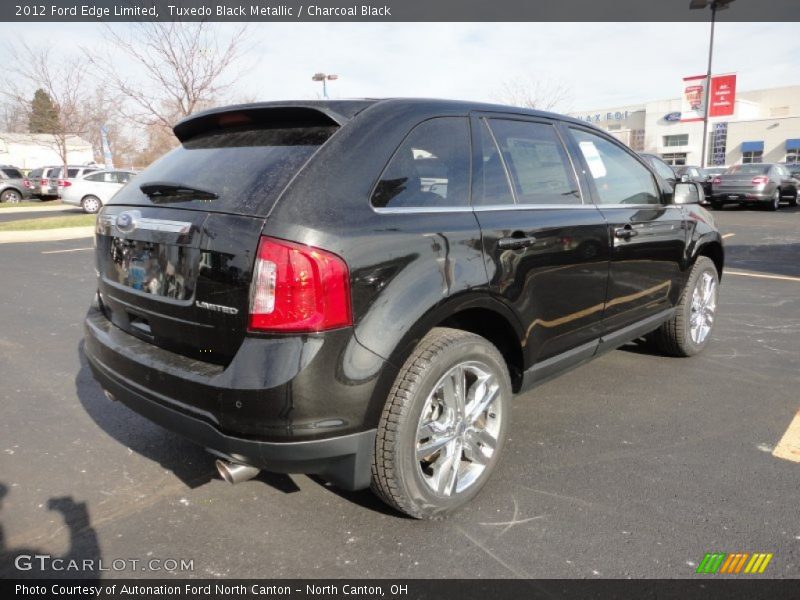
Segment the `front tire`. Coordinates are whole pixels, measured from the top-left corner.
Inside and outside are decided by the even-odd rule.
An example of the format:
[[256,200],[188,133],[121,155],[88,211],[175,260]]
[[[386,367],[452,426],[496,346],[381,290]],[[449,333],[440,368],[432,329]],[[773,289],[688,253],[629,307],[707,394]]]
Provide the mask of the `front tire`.
[[474,497],[485,484],[498,462],[504,443],[510,415],[511,383],[506,363],[497,349],[484,338],[464,331],[446,328],[434,328],[422,339],[403,366],[389,394],[379,423],[372,469],[372,489],[386,503],[412,517],[419,519],[442,518],[458,509]]
[[0,196],[0,201],[14,204],[19,203],[22,199],[21,194],[15,190],[11,189],[6,189]]
[[685,357],[696,355],[704,349],[708,342],[716,320],[718,298],[719,278],[715,264],[708,257],[700,256],[696,260],[673,317],[653,333],[652,337],[659,349],[666,354],[674,356]]
[[102,206],[100,199],[95,196],[90,195],[83,198],[81,205],[84,211],[89,214],[95,214],[99,211]]

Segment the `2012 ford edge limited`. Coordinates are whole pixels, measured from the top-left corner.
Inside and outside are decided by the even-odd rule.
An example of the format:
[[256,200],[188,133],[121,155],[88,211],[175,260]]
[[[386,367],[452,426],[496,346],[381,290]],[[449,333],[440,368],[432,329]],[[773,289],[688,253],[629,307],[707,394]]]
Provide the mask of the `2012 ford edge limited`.
[[217,466],[225,480],[237,482],[267,471],[316,474],[347,490],[370,487],[391,506],[416,518],[435,518],[453,511],[478,493],[498,463],[509,426],[511,396],[624,343],[648,335],[668,354],[687,357],[704,349],[715,321],[724,247],[711,215],[698,205],[703,189],[693,183],[667,184],[638,156],[603,131],[571,118],[524,109],[450,101],[395,99],[391,100],[267,103],[220,108],[188,117],[173,128],[181,146],[154,163],[101,210],[96,226],[98,292],[86,320],[86,352],[94,375],[109,395],[155,422],[202,445],[218,457]]

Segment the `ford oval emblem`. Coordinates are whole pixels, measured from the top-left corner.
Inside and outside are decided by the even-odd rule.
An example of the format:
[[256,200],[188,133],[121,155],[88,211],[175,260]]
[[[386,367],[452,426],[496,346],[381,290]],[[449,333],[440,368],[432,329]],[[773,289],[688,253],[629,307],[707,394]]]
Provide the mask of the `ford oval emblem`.
[[675,122],[680,120],[681,118],[681,113],[679,112],[672,112],[667,114],[663,117],[665,121],[671,122]]
[[137,214],[138,211],[127,211],[118,215],[116,221],[116,226],[118,230],[124,233],[130,233],[136,228]]

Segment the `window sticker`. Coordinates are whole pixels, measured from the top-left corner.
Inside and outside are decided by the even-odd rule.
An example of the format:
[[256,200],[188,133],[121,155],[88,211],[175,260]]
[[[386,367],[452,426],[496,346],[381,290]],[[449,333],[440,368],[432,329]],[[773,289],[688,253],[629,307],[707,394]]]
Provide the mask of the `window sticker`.
[[607,175],[607,170],[599,153],[593,142],[589,141],[580,141],[579,145],[584,157],[587,162],[591,172],[592,176],[596,179],[604,177]]

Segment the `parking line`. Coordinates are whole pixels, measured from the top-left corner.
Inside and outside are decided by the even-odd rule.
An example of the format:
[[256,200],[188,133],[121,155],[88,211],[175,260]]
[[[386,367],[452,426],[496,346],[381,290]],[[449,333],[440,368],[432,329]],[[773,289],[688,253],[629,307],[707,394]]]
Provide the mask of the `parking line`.
[[724,273],[726,275],[733,275],[749,277],[768,279],[781,280],[789,281],[800,282],[800,277],[785,276],[777,275],[771,275],[738,271],[729,270],[725,270]]
[[800,410],[790,423],[783,436],[774,449],[772,455],[777,458],[780,458],[800,463]]
[[729,233],[722,235],[723,240],[724,239],[727,239],[736,235],[735,233]]
[[91,250],[95,249],[92,247],[87,247],[83,248],[66,249],[60,250],[43,251],[40,253],[44,254],[63,253],[82,251]]

